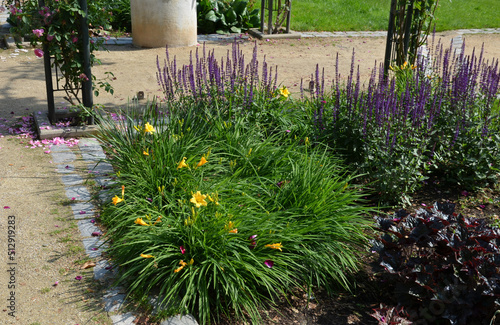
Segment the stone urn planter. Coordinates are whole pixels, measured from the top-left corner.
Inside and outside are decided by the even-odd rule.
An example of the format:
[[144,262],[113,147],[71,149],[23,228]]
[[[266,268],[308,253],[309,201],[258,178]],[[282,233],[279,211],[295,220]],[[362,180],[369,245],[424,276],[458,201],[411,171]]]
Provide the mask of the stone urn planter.
[[131,16],[133,44],[137,46],[151,48],[168,46],[173,47],[192,46],[197,44],[197,25],[196,0],[131,0]]

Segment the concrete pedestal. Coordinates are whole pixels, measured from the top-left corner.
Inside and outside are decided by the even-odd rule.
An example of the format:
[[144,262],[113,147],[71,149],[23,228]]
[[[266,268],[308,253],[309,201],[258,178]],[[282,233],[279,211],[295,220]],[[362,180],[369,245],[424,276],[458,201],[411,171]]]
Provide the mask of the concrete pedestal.
[[131,15],[133,44],[137,46],[150,48],[167,46],[172,47],[192,46],[197,44],[197,23],[196,0],[131,0]]

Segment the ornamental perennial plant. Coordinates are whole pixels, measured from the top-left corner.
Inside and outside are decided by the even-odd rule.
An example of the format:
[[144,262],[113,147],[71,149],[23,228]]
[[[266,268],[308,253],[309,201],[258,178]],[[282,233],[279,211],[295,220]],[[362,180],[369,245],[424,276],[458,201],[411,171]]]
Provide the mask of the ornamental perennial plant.
[[[367,87],[363,87],[353,63],[347,81],[342,83],[337,72],[331,92],[325,91],[323,75],[318,68],[312,77],[315,87],[307,99],[297,101],[286,87],[276,85],[277,76],[263,63],[260,73],[256,47],[248,65],[235,43],[225,59],[218,63],[211,52],[196,53],[196,60],[178,70],[175,60],[167,59],[163,68],[158,65],[158,79],[167,100],[163,105],[151,103],[144,111],[129,109],[125,118],[116,119],[103,115],[96,116],[100,126],[98,138],[108,150],[107,159],[116,170],[116,197],[106,204],[101,218],[110,244],[109,254],[122,269],[120,283],[126,283],[130,292],[141,300],[154,293],[166,313],[191,313],[202,323],[210,323],[224,313],[233,320],[260,322],[259,308],[271,305],[284,295],[300,287],[309,294],[318,287],[331,292],[337,288],[350,286],[352,273],[359,268],[360,254],[367,250],[367,213],[372,211],[364,206],[365,189],[372,187],[376,198],[409,203],[409,196],[430,176],[445,183],[479,186],[496,180],[500,157],[498,127],[500,69],[497,61],[485,62],[482,57],[459,55],[439,45],[429,58],[420,57],[414,65],[398,66],[400,80],[386,78],[375,68]],[[128,191],[118,197],[120,186]]]
[[[204,325],[224,314],[234,319],[260,322],[259,308],[277,301],[281,296],[298,288],[310,290],[320,287],[332,291],[352,284],[350,275],[358,269],[360,255],[367,247],[366,230],[369,220],[363,215],[369,210],[360,205],[362,192],[352,184],[353,180],[323,146],[312,148],[303,144],[303,140],[283,131],[284,135],[268,136],[259,126],[251,125],[245,117],[236,117],[229,123],[208,109],[201,111],[199,103],[193,100],[188,108],[185,101],[180,109],[174,109],[175,102],[170,103],[168,118],[158,112],[154,104],[142,115],[132,116],[118,124],[101,116],[101,132],[98,137],[109,150],[107,159],[118,171],[116,183],[127,188],[124,200],[116,205],[108,202],[101,216],[110,245],[110,255],[123,271],[120,279],[136,297],[145,297],[149,294],[158,294],[164,312],[192,313]],[[156,132],[142,132],[147,122]],[[152,155],[142,155],[146,146]],[[287,137],[287,144],[275,141]]]
[[350,73],[346,82],[340,79],[337,58],[335,79],[331,91],[325,89],[324,75],[318,67],[313,78],[317,87],[308,102],[315,111],[314,116],[318,138],[336,149],[357,173],[364,174],[364,183],[372,183],[375,194],[385,203],[409,203],[412,194],[422,187],[427,180],[456,185],[471,189],[488,186],[497,182],[500,161],[499,112],[500,67],[497,59],[488,62],[483,58],[482,49],[465,56],[465,43],[459,55],[439,42],[436,46],[431,45],[431,56],[419,56],[415,65],[405,64],[391,68],[395,74],[384,79],[383,70],[375,65],[367,86],[362,86],[358,69],[354,65],[354,51]]

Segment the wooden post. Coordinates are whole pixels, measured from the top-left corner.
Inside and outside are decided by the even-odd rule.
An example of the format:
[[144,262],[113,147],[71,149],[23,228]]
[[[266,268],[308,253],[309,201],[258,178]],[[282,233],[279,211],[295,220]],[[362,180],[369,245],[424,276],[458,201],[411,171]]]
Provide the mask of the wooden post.
[[273,30],[272,16],[273,8],[273,0],[268,0],[268,34],[272,34]]
[[290,26],[291,14],[291,10],[292,0],[288,0],[288,11],[286,21],[286,33],[290,33]]
[[404,62],[400,62],[400,64],[402,64],[407,61],[409,43],[411,35],[411,28],[413,13],[413,2],[411,2],[409,6],[406,9],[405,21],[404,48],[403,47],[404,55]]
[[262,33],[264,33],[265,14],[265,12],[266,7],[265,6],[266,0],[261,0],[261,15],[260,20],[261,18],[259,31]]
[[389,21],[387,36],[384,63],[384,78],[388,78],[388,71],[391,61],[391,54],[393,37],[394,29],[394,19],[396,8],[396,6],[397,0],[391,0],[390,16]]

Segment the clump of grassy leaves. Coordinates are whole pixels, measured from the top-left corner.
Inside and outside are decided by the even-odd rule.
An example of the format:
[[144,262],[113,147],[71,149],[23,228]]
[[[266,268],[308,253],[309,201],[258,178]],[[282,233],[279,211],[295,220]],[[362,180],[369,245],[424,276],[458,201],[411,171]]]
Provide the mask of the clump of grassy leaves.
[[259,322],[258,308],[299,287],[321,287],[330,290],[351,285],[349,275],[357,270],[360,255],[366,248],[367,238],[364,231],[368,225],[364,216],[367,210],[359,204],[362,194],[357,187],[352,186],[353,177],[346,173],[339,160],[333,157],[326,146],[311,147],[309,138],[274,128],[270,133],[267,122],[249,121],[246,114],[237,114],[229,117],[193,101],[190,107],[185,100],[180,108],[172,103],[167,114],[159,114],[153,105],[143,114],[131,114],[120,124],[101,118],[102,132],[98,137],[109,149],[109,161],[117,170],[117,197],[105,209],[101,220],[108,229],[107,236],[111,243],[110,254],[124,271],[119,281],[127,281],[131,292],[142,297],[156,291],[164,305],[176,311],[194,314],[201,323],[208,323],[222,313],[230,313],[231,317]]

